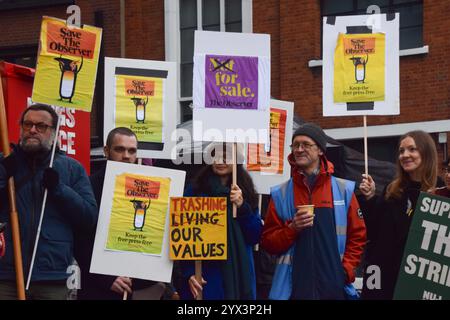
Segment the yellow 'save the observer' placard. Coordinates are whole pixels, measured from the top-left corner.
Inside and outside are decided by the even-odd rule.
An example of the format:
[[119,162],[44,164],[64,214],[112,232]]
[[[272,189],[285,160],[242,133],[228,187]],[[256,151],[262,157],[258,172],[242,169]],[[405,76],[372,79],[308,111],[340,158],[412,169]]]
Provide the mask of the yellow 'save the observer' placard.
[[363,34],[344,34],[340,33],[338,39],[334,57],[334,103],[384,101],[385,99],[385,33]]
[[32,99],[35,102],[71,108],[90,112],[92,105],[101,41],[102,29],[86,25],[81,28],[67,25],[65,20],[48,17],[43,17],[40,35],[40,50],[38,58],[33,88]]
[[115,122],[115,127],[126,127],[131,129],[136,135],[139,142],[148,142],[163,143],[162,135],[163,125],[163,112],[164,78],[156,77],[150,77],[131,75],[122,75],[116,74],[116,87],[115,91],[116,97]]
[[106,246],[107,250],[138,252],[148,254],[161,255],[162,246],[167,209],[169,204],[170,178],[143,176],[124,173],[124,174],[116,176],[112,204],[112,209]]
[[223,260],[227,259],[227,199],[223,197],[171,197],[170,216],[170,258],[173,260]]

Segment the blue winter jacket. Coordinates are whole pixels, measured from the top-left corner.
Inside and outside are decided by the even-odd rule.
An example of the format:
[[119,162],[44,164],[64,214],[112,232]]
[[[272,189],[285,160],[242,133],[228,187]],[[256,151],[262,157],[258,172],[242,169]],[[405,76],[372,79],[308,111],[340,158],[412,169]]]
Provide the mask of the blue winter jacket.
[[[93,228],[97,217],[97,208],[96,203],[87,174],[81,164],[58,150],[55,155],[53,167],[59,174],[59,183],[53,191],[49,191],[31,281],[54,280],[63,280],[68,277],[67,268],[72,263],[74,233],[78,231]],[[44,169],[49,166],[50,153],[40,158],[31,158],[19,147],[15,147],[14,152],[17,159],[18,171],[13,175],[16,187],[16,204],[18,213],[24,275],[26,279],[31,261],[32,253],[40,216],[44,191],[42,180]],[[7,250],[5,257],[0,260],[0,279],[14,281],[15,277],[11,228],[8,228],[5,233]],[[9,206],[7,198],[7,184],[5,168],[0,164],[0,221],[9,221]]]

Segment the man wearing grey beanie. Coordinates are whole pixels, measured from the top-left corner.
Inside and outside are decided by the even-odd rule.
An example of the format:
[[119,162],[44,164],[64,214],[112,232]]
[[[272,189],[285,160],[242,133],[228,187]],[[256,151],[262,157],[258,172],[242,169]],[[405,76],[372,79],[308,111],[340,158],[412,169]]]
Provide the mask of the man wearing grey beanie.
[[353,192],[355,182],[333,177],[334,167],[325,157],[327,138],[322,129],[314,123],[304,123],[295,131],[292,138],[291,153],[288,157],[291,168],[291,179],[286,182],[271,189],[271,198],[265,220],[261,244],[268,252],[279,256],[269,296],[270,299],[290,299],[294,300],[307,299],[325,299],[330,300],[357,299],[358,295],[352,283],[355,279],[355,269],[359,265],[366,239],[366,229],[358,203]]

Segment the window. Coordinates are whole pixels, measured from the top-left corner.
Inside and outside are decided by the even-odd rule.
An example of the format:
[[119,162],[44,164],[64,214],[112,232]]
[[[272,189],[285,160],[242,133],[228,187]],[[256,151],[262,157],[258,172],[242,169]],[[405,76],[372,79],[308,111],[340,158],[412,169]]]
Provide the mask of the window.
[[[196,30],[232,32],[251,32],[251,8],[252,0],[180,0],[175,2],[166,0],[165,4],[166,8],[166,60],[171,61],[177,61],[179,64],[179,90],[178,101],[180,109],[180,115],[179,122],[184,122],[192,119],[192,96],[193,74],[194,34]],[[171,27],[174,25],[178,26],[176,30]],[[173,15],[174,10],[177,14]]]
[[352,15],[361,14],[366,14],[367,7],[371,5],[377,5],[381,8],[381,13],[389,13],[400,12],[400,50],[421,47],[423,46],[423,38],[422,34],[423,28],[423,0],[338,0],[322,0],[321,4],[322,16]]
[[225,31],[230,32],[242,32],[242,10],[241,1],[239,0],[227,0],[225,3]]
[[192,96],[192,84],[193,64],[194,42],[194,34],[197,27],[197,0],[180,0],[180,51],[181,55],[180,64],[180,89],[181,97],[187,97]]

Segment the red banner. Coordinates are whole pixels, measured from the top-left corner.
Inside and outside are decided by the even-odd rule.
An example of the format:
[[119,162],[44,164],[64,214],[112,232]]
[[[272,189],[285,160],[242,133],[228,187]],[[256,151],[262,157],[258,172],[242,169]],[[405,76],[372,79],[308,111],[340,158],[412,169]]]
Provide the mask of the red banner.
[[[31,97],[33,83],[35,70],[30,68],[4,62],[0,62],[0,73],[2,80],[5,104],[8,123],[8,134],[10,142],[14,143],[18,143],[20,135],[20,128],[19,123],[21,114],[27,105],[28,98]],[[59,148],[69,156],[79,161],[83,166],[89,175],[90,171],[90,113],[72,109],[61,108],[59,140]]]

